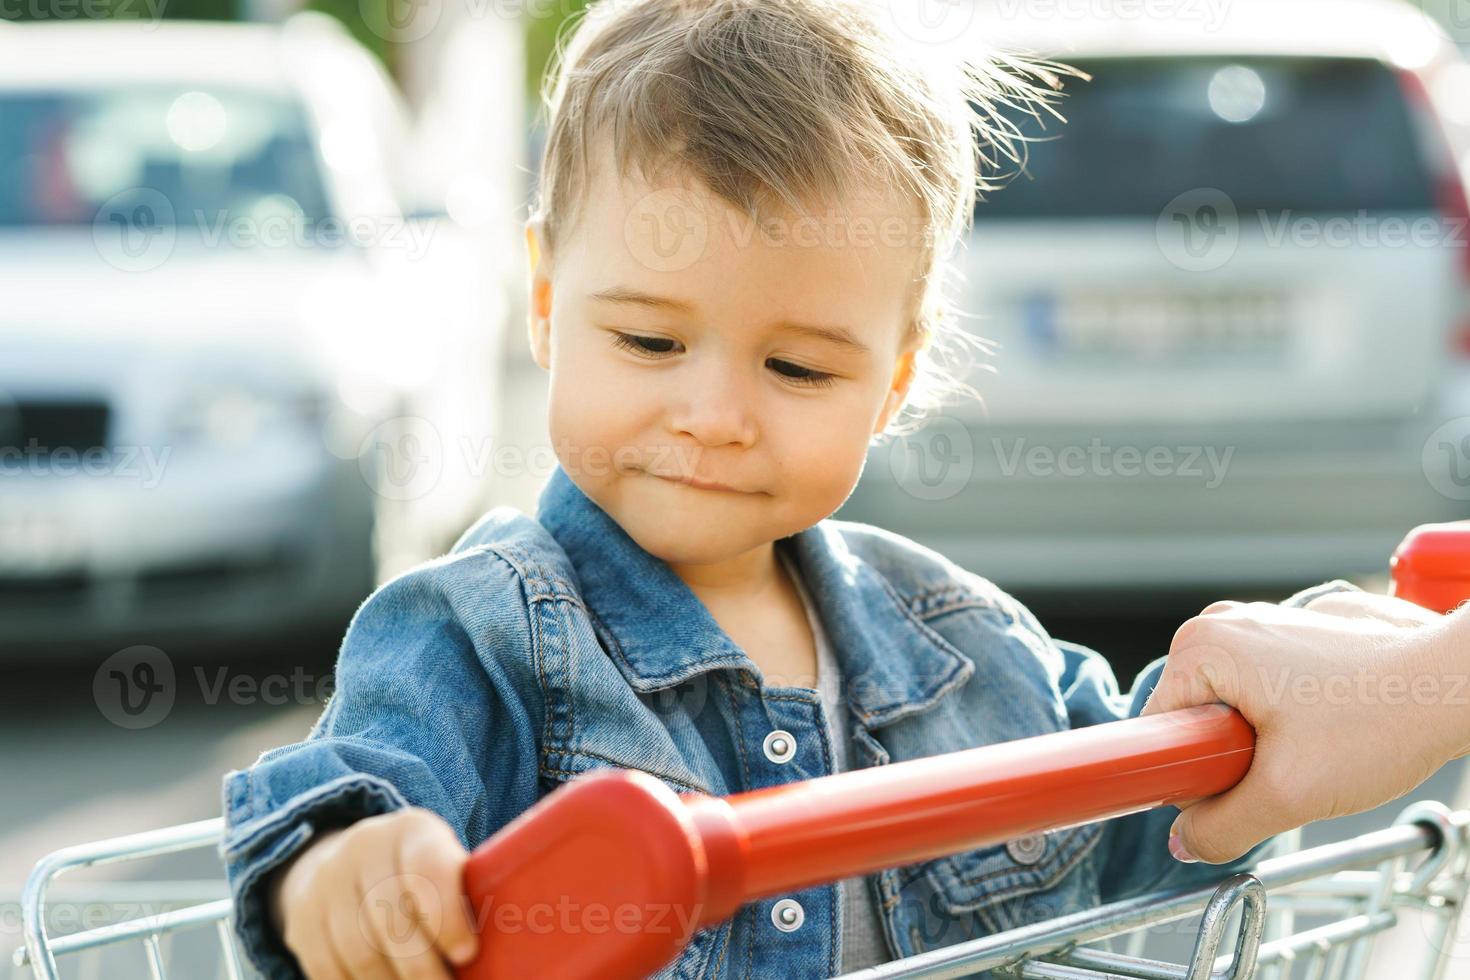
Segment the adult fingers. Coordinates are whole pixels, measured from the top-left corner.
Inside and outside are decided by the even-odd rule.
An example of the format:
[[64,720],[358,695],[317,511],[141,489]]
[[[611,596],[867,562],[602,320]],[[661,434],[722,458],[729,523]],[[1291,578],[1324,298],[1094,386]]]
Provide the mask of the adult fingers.
[[1372,619],[1398,626],[1415,627],[1444,619],[1441,615],[1416,604],[1396,597],[1364,592],[1337,592],[1324,595],[1312,600],[1304,608],[1310,611],[1350,618]]
[[1296,818],[1288,777],[1282,775],[1275,761],[1273,740],[1267,737],[1258,741],[1257,754],[1250,770],[1236,786],[1222,794],[1202,800],[1182,811],[1171,829],[1170,849],[1178,858],[1218,864],[1236,859],[1267,838],[1301,824]]
[[1202,633],[1210,628],[1209,620],[1197,617],[1186,623],[1177,631],[1163,670],[1141,713],[1149,715],[1217,702],[1237,705],[1241,700],[1238,669],[1233,658],[1225,648],[1209,643],[1199,642]]

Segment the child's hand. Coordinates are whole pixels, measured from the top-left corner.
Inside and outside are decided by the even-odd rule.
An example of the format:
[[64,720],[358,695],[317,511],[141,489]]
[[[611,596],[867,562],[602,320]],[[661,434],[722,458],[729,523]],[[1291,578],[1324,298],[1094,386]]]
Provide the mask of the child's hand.
[[450,980],[452,973],[445,960],[461,966],[474,958],[479,946],[462,893],[461,876],[468,854],[451,827],[432,810],[411,807],[362,820],[348,827],[324,832],[274,875],[267,889],[273,925],[310,980]]

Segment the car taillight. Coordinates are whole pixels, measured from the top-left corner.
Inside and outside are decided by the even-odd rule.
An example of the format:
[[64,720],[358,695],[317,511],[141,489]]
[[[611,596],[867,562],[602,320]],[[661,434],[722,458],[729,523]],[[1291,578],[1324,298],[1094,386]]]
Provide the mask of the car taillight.
[[1460,319],[1452,333],[1450,340],[1450,353],[1462,358],[1470,359],[1470,317]]
[[[1443,222],[1448,246],[1457,250],[1456,265],[1470,300],[1470,203],[1459,165],[1423,78],[1415,70],[1397,69],[1397,74],[1411,111],[1422,125],[1430,155],[1426,163],[1431,172],[1437,208]],[[1448,345],[1451,355],[1470,359],[1470,302],[1449,332]]]

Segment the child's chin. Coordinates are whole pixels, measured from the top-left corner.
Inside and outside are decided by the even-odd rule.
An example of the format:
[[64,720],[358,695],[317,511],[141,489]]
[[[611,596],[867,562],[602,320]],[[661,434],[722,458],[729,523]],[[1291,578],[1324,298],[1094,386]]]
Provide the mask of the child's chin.
[[711,564],[730,559],[751,547],[749,542],[734,539],[728,529],[710,525],[717,524],[694,514],[682,515],[650,515],[633,527],[624,526],[634,540],[648,553],[670,564],[683,565]]

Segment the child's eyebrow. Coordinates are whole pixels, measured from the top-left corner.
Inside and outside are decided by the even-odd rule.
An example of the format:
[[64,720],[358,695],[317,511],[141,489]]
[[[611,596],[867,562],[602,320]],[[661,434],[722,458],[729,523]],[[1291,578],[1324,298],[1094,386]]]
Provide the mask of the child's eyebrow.
[[[694,312],[692,304],[679,300],[646,293],[626,287],[616,286],[592,294],[593,299],[606,302],[629,304],[690,314]],[[800,334],[829,342],[857,354],[866,355],[871,353],[871,349],[860,341],[845,327],[808,324],[782,320],[775,325],[777,329]]]

